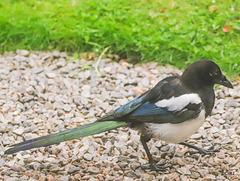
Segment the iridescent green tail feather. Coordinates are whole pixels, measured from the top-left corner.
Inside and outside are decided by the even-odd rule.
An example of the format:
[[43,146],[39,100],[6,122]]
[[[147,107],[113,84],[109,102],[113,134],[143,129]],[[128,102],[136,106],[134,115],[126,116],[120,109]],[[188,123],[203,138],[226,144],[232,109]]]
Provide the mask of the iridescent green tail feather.
[[5,154],[12,154],[20,151],[27,150],[40,147],[47,146],[54,144],[57,144],[61,142],[78,138],[92,135],[118,128],[118,127],[122,127],[127,125],[128,124],[124,122],[112,121],[106,121],[104,122],[98,121],[92,123],[74,128],[45,136],[40,137],[16,144],[11,146],[12,148],[9,149],[5,151]]

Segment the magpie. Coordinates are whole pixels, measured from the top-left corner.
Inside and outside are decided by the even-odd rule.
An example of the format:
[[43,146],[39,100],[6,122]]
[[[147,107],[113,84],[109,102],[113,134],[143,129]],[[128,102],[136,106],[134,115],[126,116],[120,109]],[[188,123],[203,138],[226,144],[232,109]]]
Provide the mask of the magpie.
[[159,139],[170,143],[181,144],[195,149],[204,154],[211,154],[215,150],[209,150],[198,147],[185,142],[190,136],[196,132],[204,122],[205,118],[209,116],[213,108],[215,99],[214,88],[214,84],[219,84],[229,88],[233,88],[231,83],[222,73],[218,65],[212,61],[208,60],[199,60],[188,66],[181,76],[172,76],[165,78],[156,84],[153,88],[126,104],[108,113],[96,121],[92,123],[56,133],[22,142],[11,146],[11,148],[5,151],[5,154],[12,154],[21,151],[56,144],[61,142],[95,134],[125,126],[138,130],[140,135],[140,140],[149,159],[149,165],[145,166],[140,166],[144,169],[149,169],[159,171],[164,171],[166,166],[156,163],[153,159],[148,147],[147,142],[152,138]]

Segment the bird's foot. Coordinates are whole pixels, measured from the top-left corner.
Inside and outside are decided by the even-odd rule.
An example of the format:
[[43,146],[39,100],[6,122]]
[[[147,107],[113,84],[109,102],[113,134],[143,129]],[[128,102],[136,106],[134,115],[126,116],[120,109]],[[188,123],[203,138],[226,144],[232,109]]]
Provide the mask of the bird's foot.
[[186,155],[188,153],[192,155],[193,154],[199,153],[203,155],[215,155],[215,153],[220,151],[220,149],[214,149],[214,145],[212,146],[208,149],[206,149],[199,147],[197,147],[193,148],[197,151],[192,151],[190,150],[185,153]]
[[173,166],[171,165],[166,165],[166,163],[159,164],[154,163],[147,165],[143,165],[139,166],[140,168],[144,170],[144,171],[149,169],[153,171],[156,171],[165,172],[169,169],[167,168],[171,168]]

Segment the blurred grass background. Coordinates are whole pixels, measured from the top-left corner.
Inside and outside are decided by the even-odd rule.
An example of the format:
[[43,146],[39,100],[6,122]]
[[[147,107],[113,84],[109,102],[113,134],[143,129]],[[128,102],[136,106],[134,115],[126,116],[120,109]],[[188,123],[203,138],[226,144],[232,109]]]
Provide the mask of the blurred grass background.
[[229,74],[236,75],[240,75],[240,1],[228,0],[204,0],[200,1],[184,0],[116,0],[41,0],[37,1],[33,0],[0,0],[0,52],[15,51],[16,49],[39,50],[56,50],[65,51],[70,53],[93,52],[100,54],[105,47],[110,47],[109,51],[122,57],[134,62],[140,62],[155,61],[161,64],[171,64],[181,68],[199,59],[209,59],[216,62]]

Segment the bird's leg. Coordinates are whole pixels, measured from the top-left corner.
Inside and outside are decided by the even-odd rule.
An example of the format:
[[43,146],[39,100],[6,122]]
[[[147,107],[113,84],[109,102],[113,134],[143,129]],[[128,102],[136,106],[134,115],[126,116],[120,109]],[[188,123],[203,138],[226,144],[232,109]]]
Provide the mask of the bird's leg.
[[212,146],[208,149],[203,149],[205,148],[198,147],[189,143],[183,142],[178,143],[185,146],[186,146],[190,148],[192,148],[198,151],[196,152],[191,152],[189,151],[185,153],[189,153],[192,154],[197,153],[204,154],[204,155],[208,154],[212,155],[210,154],[215,154],[215,152],[219,152],[219,149],[214,149],[213,150],[214,146]]
[[152,169],[150,170],[165,172],[169,166],[165,166],[164,167],[165,163],[161,164],[156,164],[156,163],[153,159],[151,154],[147,145],[147,142],[145,138],[143,137],[145,136],[141,136],[140,139],[146,153],[148,157],[149,161],[149,165],[144,165],[140,166],[143,170],[148,169]]

